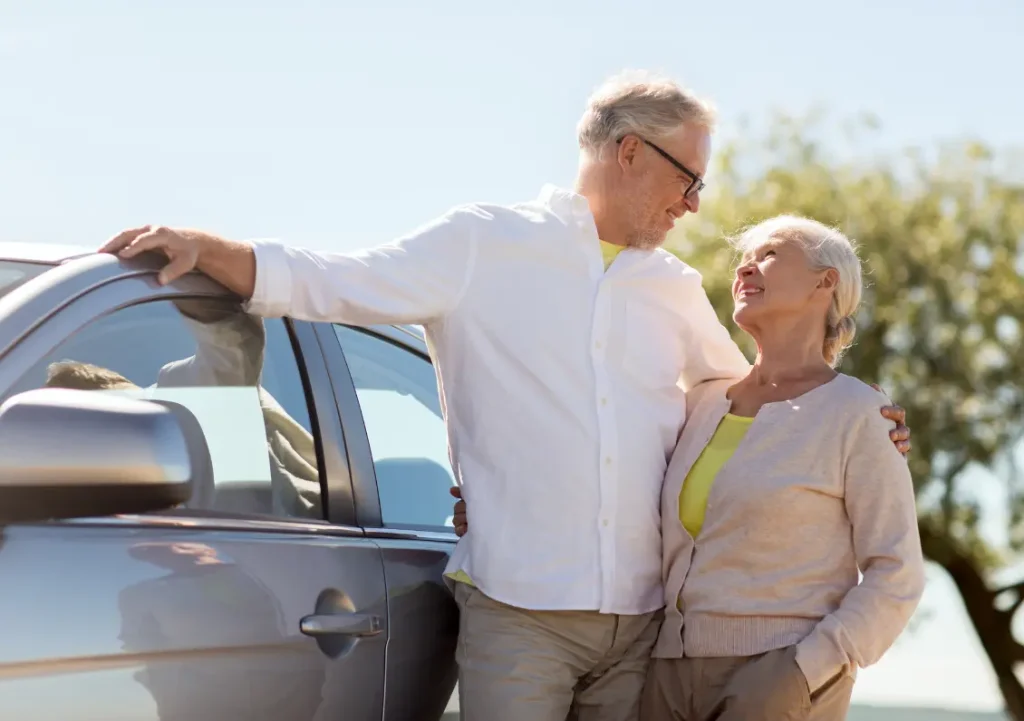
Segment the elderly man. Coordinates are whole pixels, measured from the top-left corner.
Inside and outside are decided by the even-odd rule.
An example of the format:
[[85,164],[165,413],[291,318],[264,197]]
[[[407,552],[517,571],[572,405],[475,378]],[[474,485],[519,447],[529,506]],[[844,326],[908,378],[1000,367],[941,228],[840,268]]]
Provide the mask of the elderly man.
[[[473,513],[473,527],[457,545],[448,569],[462,613],[458,656],[462,715],[470,721],[563,721],[572,708],[582,721],[634,719],[662,603],[659,499],[667,461],[685,417],[684,389],[712,379],[744,376],[750,367],[716,317],[695,271],[659,247],[677,219],[698,209],[711,151],[713,113],[709,105],[669,80],[648,76],[612,78],[592,96],[578,128],[580,162],[575,191],[546,187],[538,199],[510,207],[479,204],[460,206],[389,245],[350,254],[317,254],[268,241],[236,242],[201,231],[150,226],[123,231],[101,249],[127,257],[155,249],[170,258],[159,279],[166,283],[195,268],[246,298],[253,313],[350,324],[411,323],[423,325],[435,363],[449,434],[451,464]],[[908,432],[901,425],[893,440],[904,444]],[[900,409],[881,410],[900,421]]]

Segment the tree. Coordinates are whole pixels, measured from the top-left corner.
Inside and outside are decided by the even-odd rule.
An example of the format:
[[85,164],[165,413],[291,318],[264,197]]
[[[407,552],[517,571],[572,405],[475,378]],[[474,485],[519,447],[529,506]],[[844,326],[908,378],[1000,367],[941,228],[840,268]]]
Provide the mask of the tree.
[[[706,288],[727,327],[732,304],[729,291],[735,259],[722,240],[747,225],[783,212],[804,215],[841,228],[860,245],[868,285],[855,344],[844,361],[844,371],[880,383],[907,411],[915,447],[909,459],[919,499],[921,536],[927,557],[943,567],[954,581],[995,672],[1011,718],[1024,721],[1024,688],[1013,672],[1024,660],[1024,645],[1011,634],[1011,620],[1024,600],[1024,581],[1001,589],[992,580],[1016,558],[1024,542],[1024,495],[1017,486],[1009,451],[1022,438],[1024,407],[1024,185],[1011,179],[1012,165],[979,143],[960,143],[936,148],[932,153],[912,150],[892,155],[839,154],[826,152],[821,122],[778,117],[769,132],[729,145],[720,153],[700,214],[684,222],[669,238],[668,247],[704,274]],[[964,472],[977,463],[1005,475],[1013,510],[1006,543],[993,544],[979,533],[980,509],[963,482]],[[867,144],[864,134],[847,135],[855,151]],[[737,330],[736,339],[751,351],[750,342]]]

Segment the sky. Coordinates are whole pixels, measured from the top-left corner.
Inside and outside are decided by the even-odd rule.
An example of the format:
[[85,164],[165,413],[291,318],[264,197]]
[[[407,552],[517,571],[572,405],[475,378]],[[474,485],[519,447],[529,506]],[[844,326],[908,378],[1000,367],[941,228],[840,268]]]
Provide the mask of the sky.
[[[697,4],[662,0],[473,2],[257,0],[0,0],[0,240],[98,245],[124,227],[147,223],[202,227],[233,237],[274,237],[318,249],[346,250],[390,240],[460,203],[480,201],[507,203],[533,198],[544,183],[571,184],[576,168],[575,126],[588,93],[607,75],[627,67],[663,71],[714,100],[722,113],[721,140],[738,135],[741,119],[826,107],[837,122],[867,111],[881,119],[880,143],[893,149],[972,137],[997,148],[1024,147],[1023,49],[1024,5],[1018,0],[866,0],[851,2],[719,0]],[[876,666],[862,673],[856,689],[857,701],[990,709],[1000,706],[995,686],[948,579],[935,575],[922,605],[928,617]],[[994,513],[1000,512],[999,485],[977,473],[977,487]]]

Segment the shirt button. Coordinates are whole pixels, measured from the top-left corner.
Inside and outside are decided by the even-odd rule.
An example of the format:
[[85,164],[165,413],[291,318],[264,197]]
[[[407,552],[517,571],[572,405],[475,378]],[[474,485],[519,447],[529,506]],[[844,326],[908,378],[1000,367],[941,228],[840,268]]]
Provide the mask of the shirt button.
[[608,402],[608,399],[604,397],[603,396],[600,400],[600,402],[602,406],[606,406]]
[[603,519],[602,522],[602,526],[607,527],[609,524],[609,520],[607,519]]
[[613,459],[609,456],[605,458],[605,464],[607,465],[611,465],[613,461]]
[[602,348],[602,344],[600,341],[596,341],[594,345],[595,349],[600,349]]

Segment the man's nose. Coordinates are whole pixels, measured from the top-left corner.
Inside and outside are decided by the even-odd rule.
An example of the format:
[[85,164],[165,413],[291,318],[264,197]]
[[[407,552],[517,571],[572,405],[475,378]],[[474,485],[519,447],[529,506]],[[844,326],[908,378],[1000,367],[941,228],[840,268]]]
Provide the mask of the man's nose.
[[699,192],[696,192],[684,197],[684,203],[690,213],[698,213],[700,205],[700,196]]

